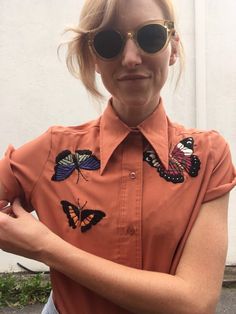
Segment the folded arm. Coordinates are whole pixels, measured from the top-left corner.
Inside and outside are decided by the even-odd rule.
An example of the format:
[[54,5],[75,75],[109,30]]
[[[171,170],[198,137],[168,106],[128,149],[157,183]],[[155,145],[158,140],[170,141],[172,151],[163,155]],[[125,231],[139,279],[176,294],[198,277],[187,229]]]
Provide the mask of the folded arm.
[[16,219],[0,212],[0,247],[4,250],[38,260],[59,271],[81,284],[122,307],[134,313],[185,314],[214,314],[220,291],[224,268],[227,248],[227,212],[228,196],[226,195],[218,199],[202,205],[200,213],[188,239],[175,276],[161,273],[135,269],[112,262],[83,251],[69,244],[54,234],[45,226],[22,209],[17,201],[13,206]]

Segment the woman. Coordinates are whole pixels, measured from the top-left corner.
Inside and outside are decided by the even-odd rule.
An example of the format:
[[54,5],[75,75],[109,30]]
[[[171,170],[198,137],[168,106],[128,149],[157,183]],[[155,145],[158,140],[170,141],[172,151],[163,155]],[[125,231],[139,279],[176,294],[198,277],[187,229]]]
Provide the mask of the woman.
[[[78,127],[53,127],[40,137],[17,150],[10,148],[0,164],[1,199],[13,202],[12,208],[3,208],[0,218],[0,247],[5,250],[44,262],[51,268],[53,296],[43,312],[68,314],[81,313],[177,313],[206,314],[214,313],[221,287],[227,247],[227,215],[228,193],[236,184],[236,177],[228,146],[220,135],[214,131],[204,132],[193,129],[189,130],[170,121],[166,116],[160,94],[168,75],[168,68],[176,62],[180,48],[180,40],[175,30],[173,9],[170,1],[164,0],[95,1],[86,0],[77,36],[69,45],[68,66],[74,72],[78,62],[81,79],[92,94],[99,96],[93,81],[95,70],[100,74],[105,86],[112,96],[104,113],[99,119]],[[22,208],[16,197],[20,198],[26,208],[36,210],[41,222],[36,220]]]

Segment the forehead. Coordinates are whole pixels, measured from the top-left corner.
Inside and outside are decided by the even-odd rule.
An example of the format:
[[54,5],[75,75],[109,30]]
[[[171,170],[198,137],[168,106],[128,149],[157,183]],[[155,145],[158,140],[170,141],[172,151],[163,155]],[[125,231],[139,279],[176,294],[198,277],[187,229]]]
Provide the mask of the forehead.
[[164,19],[164,15],[161,8],[158,4],[158,0],[119,0],[117,4],[116,11],[114,18],[111,22],[112,25],[121,29],[131,29],[147,21],[152,20]]

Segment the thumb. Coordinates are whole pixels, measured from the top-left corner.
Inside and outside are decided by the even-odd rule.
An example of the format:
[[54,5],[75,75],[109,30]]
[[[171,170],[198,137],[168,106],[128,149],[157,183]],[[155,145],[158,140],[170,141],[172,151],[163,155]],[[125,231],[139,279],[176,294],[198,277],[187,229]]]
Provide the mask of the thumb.
[[25,213],[25,211],[23,207],[22,207],[19,199],[17,197],[13,202],[12,206],[12,210],[14,213],[16,217],[18,217],[23,214]]

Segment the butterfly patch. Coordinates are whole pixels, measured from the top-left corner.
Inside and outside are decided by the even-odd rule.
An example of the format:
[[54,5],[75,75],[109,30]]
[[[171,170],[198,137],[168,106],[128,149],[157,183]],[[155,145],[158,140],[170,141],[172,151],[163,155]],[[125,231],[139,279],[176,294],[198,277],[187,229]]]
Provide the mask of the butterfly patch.
[[90,229],[94,225],[95,225],[103,219],[106,215],[103,211],[99,210],[88,209],[84,209],[84,206],[85,208],[87,201],[82,207],[79,205],[77,206],[65,200],[62,200],[61,203],[63,210],[65,213],[68,219],[69,226],[74,229],[78,227],[83,233]]
[[192,177],[196,177],[199,171],[201,162],[197,156],[193,154],[194,141],[192,137],[188,137],[179,142],[174,148],[172,152],[169,156],[169,165],[168,170],[164,167],[159,157],[154,150],[148,150],[144,152],[144,159],[148,164],[156,169],[160,176],[164,178],[167,181],[174,183],[180,183],[184,182],[184,170]]
[[62,181],[66,179],[76,170],[78,171],[78,177],[77,182],[78,184],[80,174],[85,180],[87,180],[84,175],[83,175],[81,170],[96,170],[100,168],[100,162],[95,155],[94,156],[90,150],[76,150],[74,155],[70,150],[65,150],[63,151],[57,155],[56,160],[56,164],[54,168],[54,174],[51,179],[51,180],[56,181]]

